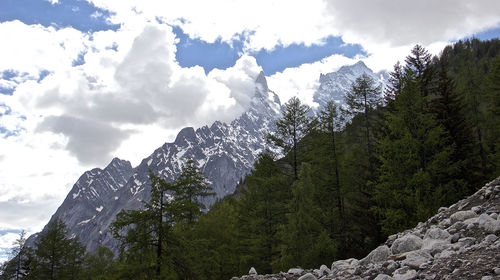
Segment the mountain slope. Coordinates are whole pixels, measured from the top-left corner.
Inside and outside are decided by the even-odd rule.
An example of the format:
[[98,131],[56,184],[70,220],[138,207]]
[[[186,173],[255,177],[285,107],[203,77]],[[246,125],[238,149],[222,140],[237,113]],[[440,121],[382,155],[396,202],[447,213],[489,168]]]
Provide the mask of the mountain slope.
[[[265,137],[267,133],[273,129],[274,122],[280,114],[281,103],[277,95],[269,89],[263,72],[255,78],[255,90],[248,110],[229,124],[217,121],[210,125],[195,129],[189,126],[181,130],[173,143],[165,143],[133,169],[127,161],[115,159],[103,170],[94,169],[83,174],[52,218],[59,217],[68,227],[70,234],[76,237],[92,252],[100,245],[108,246],[116,252],[119,245],[109,231],[109,227],[119,212],[124,209],[137,209],[142,207],[142,201],[148,201],[150,193],[149,171],[170,181],[174,180],[180,172],[183,162],[189,158],[194,160],[199,168],[206,176],[216,193],[215,197],[208,198],[203,202],[208,206],[217,199],[233,193],[239,180],[248,174],[259,154],[268,148]],[[320,76],[323,85],[316,94],[324,100],[329,100],[333,97],[343,101],[343,94],[357,77],[364,73],[373,73],[361,62],[354,65],[342,67],[339,71]],[[33,244],[36,235],[29,238],[28,244]],[[336,82],[326,83],[327,80]]]
[[500,214],[500,177],[485,185],[474,194],[448,207],[443,207],[439,209],[438,213],[426,221],[419,223],[416,227],[397,234],[391,235],[386,242],[368,254],[365,258],[358,260],[354,258],[334,261],[330,267],[323,265],[318,269],[309,269],[293,268],[286,272],[270,275],[258,275],[254,269],[250,270],[249,275],[238,278],[233,276],[232,280],[275,279],[301,280],[332,279],[370,279],[381,280],[404,279],[500,279]]
[[318,103],[320,108],[324,106],[328,101],[333,100],[338,104],[344,104],[344,96],[351,90],[351,86],[357,78],[365,74],[372,78],[377,86],[381,86],[382,91],[388,79],[388,74],[384,71],[377,73],[375,73],[370,69],[361,61],[360,61],[352,65],[346,66],[342,66],[338,71],[325,74],[321,74],[319,80],[320,84],[313,97],[314,102]]

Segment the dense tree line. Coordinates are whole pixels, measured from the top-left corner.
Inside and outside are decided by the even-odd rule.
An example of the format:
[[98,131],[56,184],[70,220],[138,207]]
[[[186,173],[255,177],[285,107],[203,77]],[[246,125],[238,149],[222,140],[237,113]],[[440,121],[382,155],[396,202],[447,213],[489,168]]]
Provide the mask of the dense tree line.
[[277,153],[266,152],[260,155],[251,172],[240,184],[238,197],[229,196],[216,203],[205,213],[199,198],[212,195],[210,187],[191,161],[186,162],[179,178],[170,183],[151,174],[151,200],[144,203],[143,209],[120,212],[111,231],[123,246],[116,258],[108,248],[100,247],[95,254],[85,254],[76,240],[66,238],[64,225],[56,220],[39,240],[35,251],[23,248],[23,235],[16,244],[15,258],[4,267],[3,278],[67,279],[226,279],[247,273],[250,267],[255,267],[259,273],[270,273],[294,267],[315,267],[348,257],[362,257],[391,234],[413,226],[435,213],[438,207],[448,205],[475,191],[475,187],[500,174],[500,40],[482,42],[474,39],[457,43],[444,49],[440,57],[433,57],[421,46],[415,46],[404,62],[396,64],[384,93],[368,75],[358,78],[347,96],[345,108],[330,102],[315,115],[298,98],[293,98],[283,106],[282,116],[276,123],[276,130],[269,133],[269,142]]

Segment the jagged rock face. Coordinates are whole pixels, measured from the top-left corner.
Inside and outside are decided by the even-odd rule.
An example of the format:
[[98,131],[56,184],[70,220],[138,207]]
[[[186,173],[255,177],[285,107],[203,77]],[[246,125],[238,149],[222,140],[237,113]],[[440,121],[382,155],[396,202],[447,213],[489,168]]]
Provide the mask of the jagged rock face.
[[[104,170],[94,169],[83,174],[52,218],[58,217],[67,225],[70,235],[78,237],[91,253],[100,245],[108,246],[116,252],[119,245],[108,229],[118,213],[124,209],[139,209],[150,196],[149,171],[170,181],[175,180],[180,173],[183,163],[188,159],[193,159],[200,170],[204,173],[217,196],[205,199],[204,204],[209,205],[217,199],[233,193],[239,180],[248,174],[259,154],[266,149],[266,135],[272,128],[280,112],[281,105],[278,96],[268,88],[265,77],[262,72],[257,78],[255,92],[250,104],[250,108],[235,120],[228,124],[217,121],[210,126],[204,126],[195,130],[189,126],[181,130],[173,143],[165,143],[133,169],[129,163],[115,158]],[[35,236],[32,236],[28,244],[33,244]]]
[[240,278],[235,277],[231,280],[254,280],[279,279],[296,280],[307,275],[308,279],[362,279],[391,280],[432,279],[500,279],[500,177],[482,188],[471,196],[456,203],[448,208],[440,208],[437,214],[425,222],[418,224],[415,228],[390,236],[385,243],[374,250],[364,258],[358,261],[357,259],[340,260],[333,262],[330,270],[321,269],[291,269],[286,273],[282,272],[278,274],[268,275],[247,275]]
[[388,74],[384,71],[377,73],[375,73],[370,69],[361,61],[360,61],[355,64],[350,66],[342,66],[338,71],[326,74],[321,74],[319,79],[320,85],[315,93],[313,97],[313,101],[319,104],[320,108],[324,106],[328,101],[333,100],[338,104],[344,104],[344,97],[351,89],[351,87],[357,78],[365,74],[371,77],[374,81],[376,85],[381,87],[381,95],[388,78]]
[[[115,159],[103,170],[94,169],[83,174],[52,218],[58,217],[67,225],[70,235],[77,237],[92,253],[100,245],[108,246],[116,252],[119,245],[108,229],[118,213],[124,209],[138,209],[142,207],[142,201],[148,201],[150,193],[149,171],[162,176],[168,181],[174,180],[180,172],[183,162],[189,158],[195,160],[199,169],[205,174],[216,193],[215,197],[205,199],[204,204],[209,205],[217,199],[233,193],[239,180],[249,173],[259,154],[269,148],[266,143],[265,135],[273,129],[274,123],[280,113],[281,104],[277,95],[269,89],[263,71],[255,80],[255,91],[248,110],[229,124],[216,121],[211,125],[195,129],[188,127],[181,130],[173,143],[165,143],[133,169],[128,162]],[[380,75],[374,73],[361,62],[354,65],[342,67],[338,72],[321,75],[320,79],[321,85],[315,96],[321,104],[334,98],[343,101],[343,96],[350,88],[354,80],[365,72],[382,82]],[[36,235],[32,235],[28,241],[28,245],[33,245]]]
[[[61,206],[57,209],[56,213],[52,216],[51,221],[57,217],[65,223],[72,237],[78,237],[80,241],[84,245],[91,248],[97,248],[101,234],[95,226],[104,215],[106,206],[111,201],[117,199],[117,194],[126,184],[133,172],[130,162],[116,158],[104,169],[96,168],[86,172],[82,175],[74,185]],[[34,244],[35,235],[28,239],[27,244],[30,245]]]

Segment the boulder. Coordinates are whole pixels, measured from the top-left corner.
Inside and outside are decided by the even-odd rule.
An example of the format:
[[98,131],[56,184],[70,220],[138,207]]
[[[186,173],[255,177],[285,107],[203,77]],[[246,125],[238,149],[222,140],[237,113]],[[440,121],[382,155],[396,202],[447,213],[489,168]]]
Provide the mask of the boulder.
[[380,263],[386,261],[389,256],[391,255],[391,251],[388,246],[384,245],[378,247],[371,252],[364,258],[359,261],[359,264],[364,265],[365,265],[369,263]]
[[451,236],[450,235],[447,231],[436,227],[433,227],[427,231],[424,236],[424,240],[427,239],[435,239],[442,240],[447,239]]
[[384,274],[380,274],[373,280],[393,280],[394,278],[388,275]]
[[479,216],[478,221],[479,227],[483,229],[486,233],[490,233],[495,234],[500,231],[500,223],[499,221],[492,218],[487,214],[483,214]]
[[468,210],[464,211],[459,211],[451,215],[450,218],[451,223],[453,224],[459,221],[464,221],[464,220],[472,218],[477,217],[477,215],[474,211]]
[[401,268],[396,270],[393,275],[393,279],[396,280],[413,280],[417,278],[417,272],[414,270],[407,267],[403,267]]
[[292,268],[288,270],[288,273],[291,274],[298,275],[302,274],[304,270],[301,268]]
[[254,267],[251,267],[250,271],[249,269],[249,275],[257,275],[257,273]]
[[349,259],[336,261],[332,263],[331,270],[332,272],[336,270],[345,270],[350,269],[354,266],[358,264],[360,262],[356,259],[352,258]]
[[419,269],[422,264],[426,263],[433,258],[432,257],[427,251],[421,250],[419,251],[415,251],[408,254],[406,259],[402,261],[402,264],[414,269]]
[[402,253],[421,249],[423,245],[423,240],[419,237],[415,235],[411,234],[410,234],[402,236],[394,241],[391,247],[391,250],[393,254],[398,254]]
[[327,275],[331,274],[331,270],[325,265],[321,265],[319,271],[320,269],[320,274],[323,275]]
[[306,274],[298,278],[298,280],[317,280],[317,279],[313,274],[309,273]]

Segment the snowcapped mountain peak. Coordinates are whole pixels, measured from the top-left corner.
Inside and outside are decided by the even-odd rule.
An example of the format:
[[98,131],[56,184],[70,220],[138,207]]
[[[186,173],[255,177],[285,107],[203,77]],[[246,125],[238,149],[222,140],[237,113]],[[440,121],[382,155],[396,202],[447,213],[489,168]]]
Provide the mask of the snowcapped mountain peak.
[[[264,73],[260,72],[255,81],[255,86],[249,108],[229,124],[218,121],[200,128],[187,127],[180,130],[174,142],[164,144],[147,157],[134,169],[128,161],[115,158],[103,169],[96,168],[86,172],[81,176],[53,217],[58,217],[67,224],[70,235],[76,235],[91,253],[100,245],[108,246],[116,252],[119,246],[109,230],[110,225],[121,210],[138,209],[143,206],[142,202],[149,200],[151,183],[149,179],[150,172],[171,181],[175,180],[180,174],[183,163],[188,159],[192,159],[211,185],[217,196],[204,199],[203,203],[208,206],[217,199],[233,193],[239,180],[249,173],[260,153],[269,148],[266,139],[266,134],[274,130],[275,122],[280,115],[281,103],[278,96],[269,89]],[[343,67],[338,71],[319,76],[321,84],[313,99],[321,105],[335,97],[341,102],[355,79],[364,73],[371,75],[377,81],[381,79],[361,62]]]
[[193,127],[185,127],[179,132],[174,142],[176,144],[181,144],[187,141],[192,142],[195,138],[196,140],[196,135]]
[[269,90],[266,78],[265,79],[265,75],[263,71],[261,71],[255,80],[255,82],[257,86],[261,86],[263,88],[260,90],[264,91],[268,91]]
[[313,96],[313,101],[319,104],[319,108],[324,106],[331,100],[335,101],[338,104],[344,104],[344,97],[351,89],[352,85],[357,78],[365,74],[371,77],[379,87],[380,85],[383,90],[388,78],[386,72],[375,73],[369,68],[361,60],[352,65],[342,66],[338,71],[325,74],[321,74],[319,79],[320,85]]

